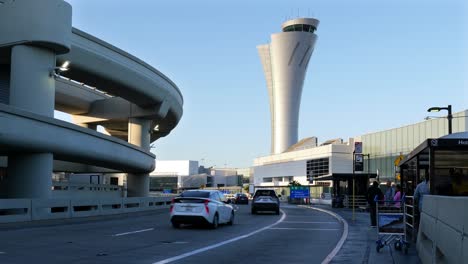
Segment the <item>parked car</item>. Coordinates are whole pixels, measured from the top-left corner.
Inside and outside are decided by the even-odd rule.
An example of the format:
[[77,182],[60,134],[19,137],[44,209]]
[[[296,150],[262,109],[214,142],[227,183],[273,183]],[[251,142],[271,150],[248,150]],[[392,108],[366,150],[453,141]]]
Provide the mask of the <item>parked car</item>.
[[248,196],[246,194],[242,193],[236,193],[234,196],[234,203],[237,204],[248,204],[249,202]]
[[278,197],[273,189],[259,189],[257,190],[256,190],[252,200],[251,209],[251,213],[254,214],[258,213],[260,211],[273,211],[278,215],[279,215],[280,209],[280,202]]
[[224,223],[230,225],[234,224],[234,210],[232,205],[230,205],[230,200],[227,200],[221,192],[216,190],[190,190],[182,192],[180,196],[174,198],[170,207],[170,220],[174,228],[179,228],[183,224],[208,224],[211,228],[216,229],[218,225]]

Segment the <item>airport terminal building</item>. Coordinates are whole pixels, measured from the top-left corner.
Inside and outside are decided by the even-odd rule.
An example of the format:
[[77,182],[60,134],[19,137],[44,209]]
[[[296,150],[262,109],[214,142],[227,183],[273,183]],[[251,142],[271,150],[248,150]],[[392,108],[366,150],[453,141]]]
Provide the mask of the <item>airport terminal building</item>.
[[[409,125],[354,137],[345,142],[338,140],[332,140],[321,145],[299,143],[292,147],[284,153],[255,158],[253,167],[254,183],[256,187],[273,187],[279,190],[287,190],[288,183],[294,180],[303,185],[316,186],[316,190],[312,189],[312,195],[319,195],[324,191],[323,187],[333,186],[346,192],[353,176],[353,153],[356,142],[361,142],[364,156],[362,171],[354,171],[355,178],[364,177],[365,181],[357,184],[357,193],[361,193],[367,189],[369,179],[377,179],[381,182],[391,181],[395,182],[398,177],[398,170],[395,162],[409,153],[422,142],[429,138],[439,138],[448,134],[447,119],[443,118],[431,119]],[[459,132],[468,132],[468,109],[454,114],[452,122],[454,136]],[[301,145],[307,145],[306,147],[301,149]]]

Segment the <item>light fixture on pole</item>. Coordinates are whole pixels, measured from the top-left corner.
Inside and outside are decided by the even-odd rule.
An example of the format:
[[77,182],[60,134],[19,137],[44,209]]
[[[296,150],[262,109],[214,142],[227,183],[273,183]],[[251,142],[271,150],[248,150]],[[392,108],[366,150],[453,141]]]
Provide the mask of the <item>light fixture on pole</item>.
[[446,107],[431,107],[426,111],[429,112],[438,112],[442,110],[447,110],[448,112],[447,118],[448,120],[448,134],[452,134],[452,118],[453,120],[452,111],[452,107],[453,106],[449,105]]
[[51,70],[50,73],[50,77],[54,77],[57,78],[61,76],[60,73],[69,70],[70,61],[65,61],[60,67],[56,67]]

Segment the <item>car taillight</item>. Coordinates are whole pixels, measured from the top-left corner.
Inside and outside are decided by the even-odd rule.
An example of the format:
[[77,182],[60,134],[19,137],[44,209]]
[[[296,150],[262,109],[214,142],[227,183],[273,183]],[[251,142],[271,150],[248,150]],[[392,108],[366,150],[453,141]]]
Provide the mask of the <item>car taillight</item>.
[[204,204],[205,206],[206,213],[210,214],[209,213],[209,207],[208,206],[209,200],[205,200]]
[[170,213],[174,212],[173,211],[174,203],[174,199],[173,197],[171,202],[170,209]]

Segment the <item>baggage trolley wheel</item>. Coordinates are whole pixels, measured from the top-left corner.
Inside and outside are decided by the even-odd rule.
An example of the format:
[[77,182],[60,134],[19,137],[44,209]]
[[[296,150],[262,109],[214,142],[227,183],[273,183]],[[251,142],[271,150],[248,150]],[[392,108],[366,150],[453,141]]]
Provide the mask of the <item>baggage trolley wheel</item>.
[[379,240],[380,241],[376,241],[376,250],[379,254],[381,248],[383,248],[382,242]]
[[396,250],[401,251],[402,249],[402,243],[400,241],[396,241],[394,244],[395,251]]
[[409,245],[405,243],[403,246],[403,250],[405,255],[409,253],[408,252]]

